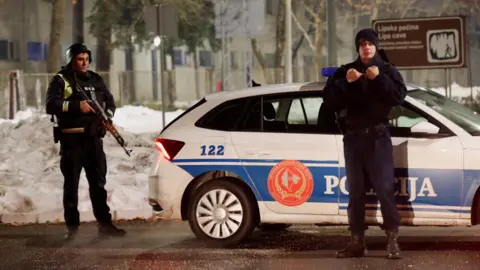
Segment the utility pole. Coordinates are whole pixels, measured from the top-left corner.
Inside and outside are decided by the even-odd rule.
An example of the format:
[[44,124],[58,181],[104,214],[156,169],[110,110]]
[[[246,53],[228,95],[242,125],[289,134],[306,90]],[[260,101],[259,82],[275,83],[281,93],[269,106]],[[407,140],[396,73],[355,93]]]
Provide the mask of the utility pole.
[[73,21],[72,20],[73,29],[73,34],[72,39],[73,43],[84,43],[84,0],[72,0],[73,8],[73,17],[72,15]]
[[285,61],[286,65],[286,79],[287,83],[292,83],[293,81],[292,66],[292,28],[291,19],[292,5],[291,7],[292,0],[286,0],[285,18],[286,22],[286,29],[285,33],[286,37],[286,57]]

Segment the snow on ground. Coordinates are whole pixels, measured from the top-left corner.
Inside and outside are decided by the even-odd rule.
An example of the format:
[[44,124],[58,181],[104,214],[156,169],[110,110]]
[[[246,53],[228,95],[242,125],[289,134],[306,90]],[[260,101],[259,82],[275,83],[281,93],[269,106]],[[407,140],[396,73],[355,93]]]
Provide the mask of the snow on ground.
[[[162,129],[162,116],[163,116],[161,111],[154,110],[147,107],[139,106],[125,106],[119,109],[121,113],[116,113],[113,119],[116,125],[123,127],[126,131],[134,133],[145,133],[160,132]],[[165,117],[166,123],[170,122],[183,112],[183,110],[178,110],[174,112],[169,112],[165,113]]]
[[[4,213],[40,213],[46,211],[63,209],[62,202],[63,178],[59,166],[59,144],[54,144],[52,134],[53,130],[49,115],[42,115],[33,109],[17,112],[14,120],[0,119],[0,189],[0,215]],[[108,133],[104,140],[104,145],[108,163],[107,185],[108,203],[112,210],[139,209],[144,208],[148,205],[146,200],[148,175],[152,162],[152,155],[156,154],[153,143],[155,136],[162,130],[162,120],[161,113],[141,106],[126,106],[117,109],[114,119],[115,124],[120,133],[129,144],[128,148],[133,149],[131,157],[127,156],[112,136]],[[88,184],[83,170],[79,186],[79,212],[91,211],[91,204],[88,191]],[[183,111],[166,112],[166,122],[171,121]]]
[[[472,88],[468,87],[464,87],[454,82],[451,86],[451,92],[452,98],[455,97],[460,98],[465,97],[469,97],[473,92],[473,97],[475,98],[480,92],[480,86],[473,86]],[[441,87],[437,88],[433,88],[429,89],[432,90],[442,95],[445,95],[445,89],[444,87]]]

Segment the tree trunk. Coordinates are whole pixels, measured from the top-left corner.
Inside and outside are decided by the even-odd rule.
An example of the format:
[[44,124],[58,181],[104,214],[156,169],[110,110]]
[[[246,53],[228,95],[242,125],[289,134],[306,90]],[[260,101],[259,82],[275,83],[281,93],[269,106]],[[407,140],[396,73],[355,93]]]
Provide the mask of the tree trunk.
[[195,75],[194,73],[195,79],[195,85],[196,99],[200,99],[199,81],[198,70],[199,66],[198,61],[198,55],[197,50],[194,50],[193,54],[194,62],[194,69]]
[[315,58],[315,72],[316,80],[320,80],[320,71],[322,67],[323,53],[324,38],[323,36],[324,24],[324,20],[321,18],[316,18],[315,43],[315,51],[316,49]]
[[97,38],[96,58],[96,71],[99,72],[108,88],[109,86],[109,77],[111,54],[110,48],[111,38],[111,30],[100,37]]
[[137,101],[135,86],[135,75],[133,65],[134,67],[134,62],[133,55],[135,50],[132,44],[131,44],[127,46],[126,65],[126,81],[125,85],[128,92],[128,97],[127,99],[129,104],[133,104],[132,103]]
[[[167,97],[167,102],[168,102],[166,107],[168,111],[172,111],[176,109],[175,108],[174,102],[176,99],[176,87],[174,82],[177,80],[175,80],[176,76],[175,72],[174,55],[174,48],[171,44],[168,48],[169,53],[172,57],[172,62],[171,60],[172,65],[172,69],[170,72],[165,68],[164,72],[169,75],[168,76]],[[167,65],[166,64],[166,56],[165,58],[165,62],[163,64]]]
[[55,0],[52,4],[52,11],[51,22],[50,37],[48,54],[47,61],[47,73],[56,73],[60,68],[60,59],[61,48],[60,46],[61,34],[63,30],[64,21],[64,17],[65,1],[61,0]]
[[283,56],[285,52],[285,28],[286,18],[285,1],[281,0],[277,6],[276,23],[276,41],[275,46],[276,44],[274,63],[275,69],[274,73],[274,77],[275,83],[281,83],[283,78],[282,73],[282,64]]
[[263,55],[259,48],[258,48],[256,39],[255,38],[251,38],[251,44],[252,50],[258,62],[262,69],[263,74],[265,79],[266,84],[270,83],[269,82],[269,79],[267,67],[264,56]]
[[73,4],[73,8],[72,12],[73,14],[72,18],[73,32],[72,38],[74,43],[84,43],[84,0],[76,0]]
[[[100,72],[108,72],[110,68],[111,54],[111,42],[112,30],[111,26],[106,28],[97,35],[96,64],[96,70]],[[106,0],[102,3],[105,10],[109,10],[112,8],[110,1]]]

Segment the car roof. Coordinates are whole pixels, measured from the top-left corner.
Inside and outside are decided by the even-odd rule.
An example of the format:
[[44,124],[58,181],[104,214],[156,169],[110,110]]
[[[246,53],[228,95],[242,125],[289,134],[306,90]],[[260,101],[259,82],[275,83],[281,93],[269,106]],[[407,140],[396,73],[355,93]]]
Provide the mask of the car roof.
[[[275,84],[265,85],[253,87],[219,92],[209,94],[204,98],[207,100],[213,100],[221,102],[239,98],[261,95],[264,95],[280,93],[285,93],[299,91],[322,91],[327,81],[315,81],[313,82],[295,83]],[[426,90],[423,87],[408,83],[406,83],[407,89],[409,91],[416,89]]]

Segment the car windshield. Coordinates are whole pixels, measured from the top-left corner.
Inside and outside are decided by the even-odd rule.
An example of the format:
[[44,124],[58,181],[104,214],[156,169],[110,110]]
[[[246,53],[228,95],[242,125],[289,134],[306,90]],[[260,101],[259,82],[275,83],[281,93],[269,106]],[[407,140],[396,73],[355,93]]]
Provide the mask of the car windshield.
[[431,108],[443,116],[447,118],[465,130],[472,135],[480,135],[480,116],[477,112],[440,94],[430,90],[417,89],[408,92],[408,96],[409,96]]

